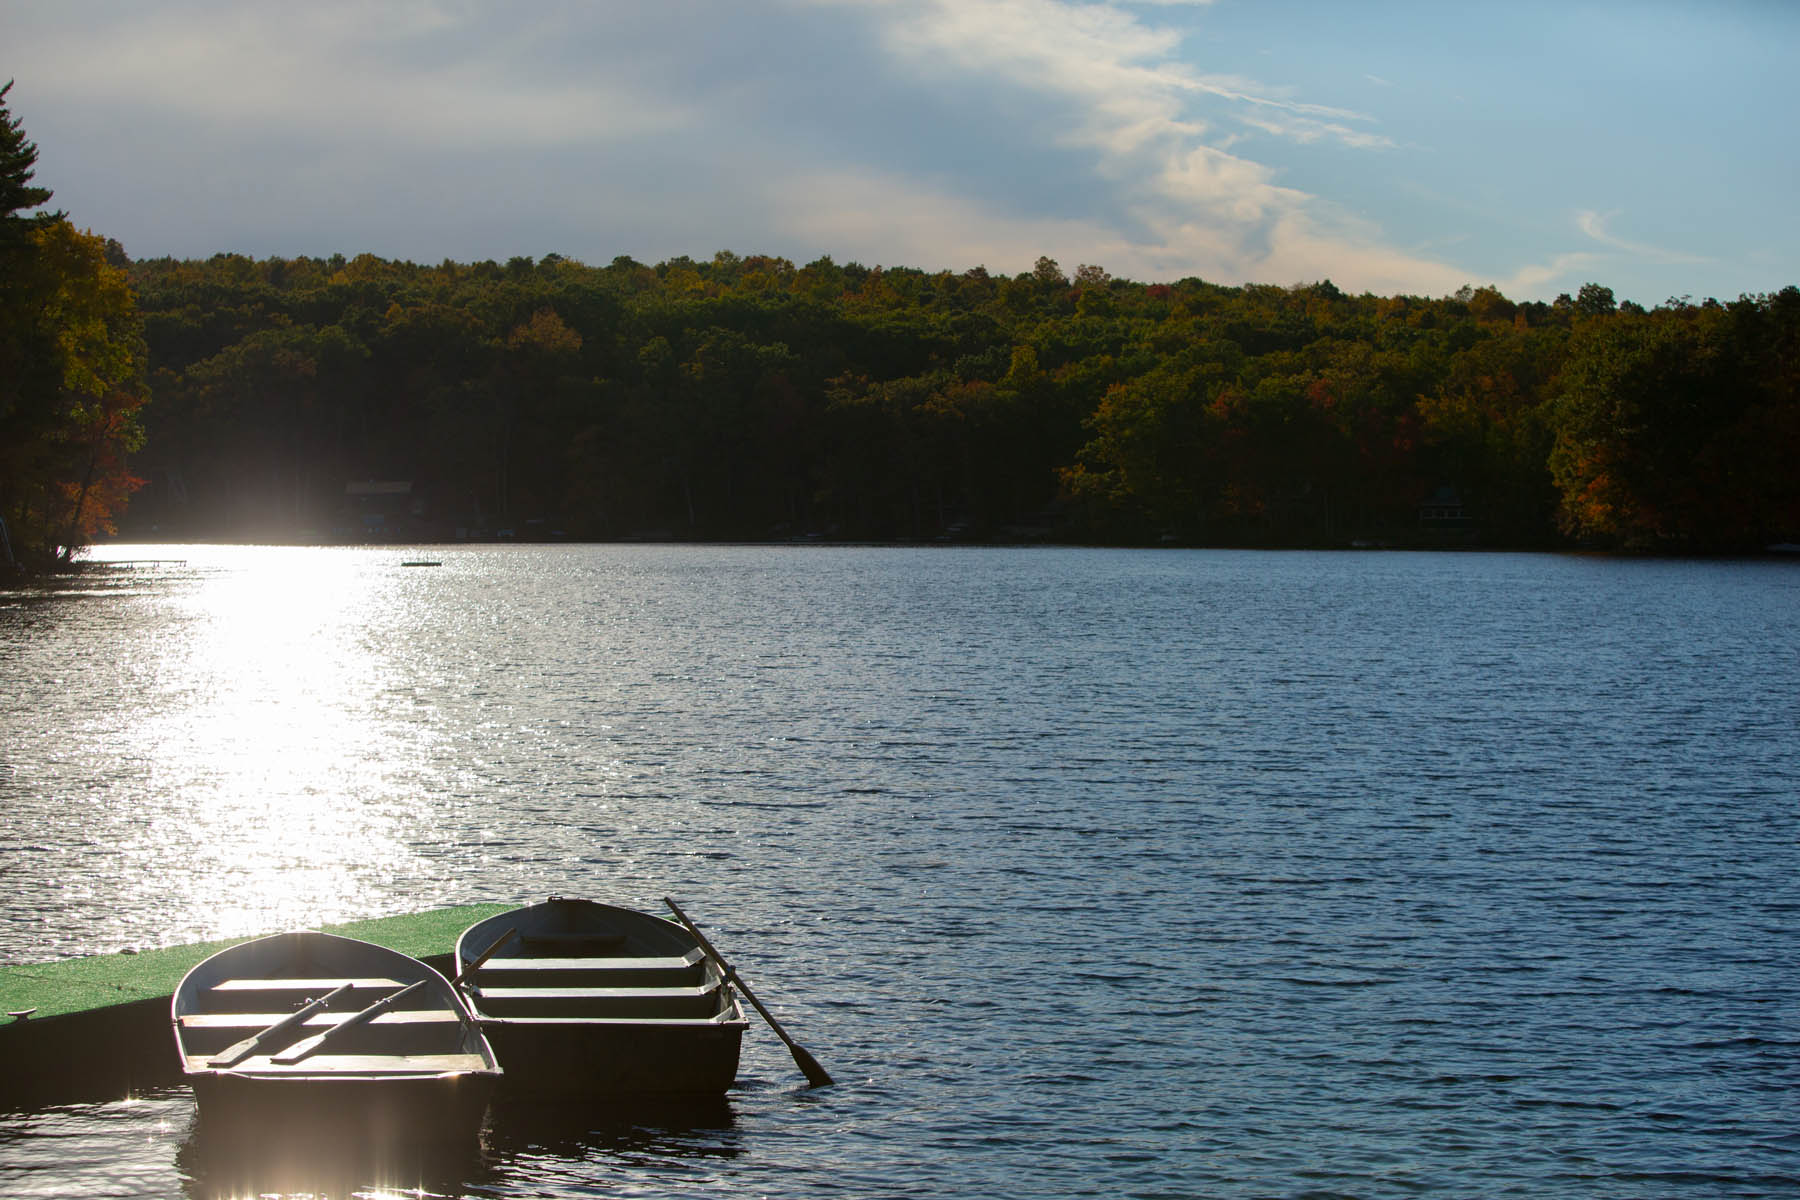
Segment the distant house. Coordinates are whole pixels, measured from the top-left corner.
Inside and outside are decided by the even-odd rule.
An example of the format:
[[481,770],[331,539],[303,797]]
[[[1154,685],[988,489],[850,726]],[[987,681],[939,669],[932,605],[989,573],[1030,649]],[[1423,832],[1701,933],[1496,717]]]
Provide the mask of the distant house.
[[1473,530],[1474,522],[1458,490],[1447,485],[1436,489],[1419,507],[1419,522],[1422,530],[1456,532]]
[[350,481],[345,488],[345,505],[348,512],[350,532],[375,540],[399,535],[423,515],[423,499],[413,495],[412,481],[370,481]]

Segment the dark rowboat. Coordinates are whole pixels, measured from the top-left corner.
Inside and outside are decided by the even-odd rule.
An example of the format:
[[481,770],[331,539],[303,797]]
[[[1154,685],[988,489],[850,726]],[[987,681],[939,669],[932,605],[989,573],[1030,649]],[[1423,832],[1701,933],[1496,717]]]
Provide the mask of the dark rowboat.
[[469,927],[460,937],[455,951],[459,982],[505,1070],[507,1091],[609,1097],[629,1095],[719,1096],[734,1084],[746,1019],[731,986],[694,937],[677,924],[647,913],[580,899],[553,897],[549,901],[503,913]]
[[274,1133],[321,1126],[389,1142],[473,1138],[500,1072],[492,1050],[451,984],[433,968],[402,953],[358,940],[314,932],[292,932],[266,937],[223,950],[189,970],[172,998],[172,1015],[178,1054],[199,1104],[201,1123]]

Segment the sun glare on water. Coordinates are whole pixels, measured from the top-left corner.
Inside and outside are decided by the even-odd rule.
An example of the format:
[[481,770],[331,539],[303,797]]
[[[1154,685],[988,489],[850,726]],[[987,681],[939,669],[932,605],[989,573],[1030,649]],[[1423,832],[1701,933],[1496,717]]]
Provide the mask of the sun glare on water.
[[163,700],[137,729],[138,749],[153,766],[152,790],[164,807],[141,851],[150,862],[168,862],[170,838],[189,841],[190,887],[202,889],[219,937],[322,924],[358,915],[356,899],[373,872],[391,879],[409,870],[412,857],[406,838],[421,800],[412,752],[429,729],[409,707],[395,720],[396,658],[406,650],[386,636],[404,599],[383,559],[291,548],[233,548],[196,573],[198,585],[179,600],[187,609],[161,653],[155,685]]

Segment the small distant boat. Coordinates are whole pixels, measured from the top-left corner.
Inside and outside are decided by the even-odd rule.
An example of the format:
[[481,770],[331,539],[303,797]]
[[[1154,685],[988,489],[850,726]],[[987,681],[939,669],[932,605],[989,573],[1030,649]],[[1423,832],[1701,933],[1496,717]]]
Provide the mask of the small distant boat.
[[506,1072],[507,1092],[610,1097],[629,1095],[721,1095],[735,1083],[742,1037],[748,1022],[729,982],[695,937],[679,925],[647,913],[581,899],[555,898],[497,915],[466,928],[456,946],[458,980]]
[[178,1054],[199,1104],[201,1123],[272,1133],[318,1124],[387,1142],[468,1139],[475,1137],[500,1072],[494,1053],[449,981],[426,964],[385,946],[304,930],[262,938],[222,950],[189,970],[174,994],[171,1011]]
[[437,567],[442,565],[442,560],[406,560],[400,564],[404,567]]

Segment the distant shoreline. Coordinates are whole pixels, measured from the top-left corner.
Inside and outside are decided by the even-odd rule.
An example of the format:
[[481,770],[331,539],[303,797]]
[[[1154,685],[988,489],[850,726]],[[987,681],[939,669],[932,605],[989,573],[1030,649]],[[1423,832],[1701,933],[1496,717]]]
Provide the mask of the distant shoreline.
[[[1664,551],[1576,545],[1492,545],[1474,541],[1386,540],[1304,544],[1300,543],[1186,542],[1172,540],[1146,543],[1004,539],[937,539],[905,540],[805,538],[729,539],[714,538],[514,539],[495,538],[400,541],[336,541],[262,538],[190,537],[173,539],[146,536],[110,539],[87,548],[149,546],[217,546],[410,551],[506,547],[718,547],[856,549],[999,549],[1282,552],[1527,554],[1697,560],[1790,559],[1800,563],[1800,544],[1782,544],[1732,551]],[[119,560],[79,557],[62,569],[42,574],[72,573],[87,567],[141,565],[177,560]]]

